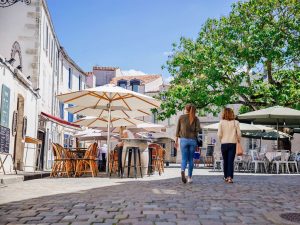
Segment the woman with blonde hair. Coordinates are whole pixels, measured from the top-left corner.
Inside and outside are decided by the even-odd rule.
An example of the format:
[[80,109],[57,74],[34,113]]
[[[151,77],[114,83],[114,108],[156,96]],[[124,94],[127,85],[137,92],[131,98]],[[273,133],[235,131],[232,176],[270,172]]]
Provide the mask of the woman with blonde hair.
[[178,138],[180,138],[180,148],[182,156],[181,169],[181,174],[182,182],[185,183],[187,182],[185,175],[185,170],[187,166],[187,162],[189,163],[188,172],[188,183],[192,183],[192,173],[194,164],[193,162],[193,158],[195,150],[197,146],[197,142],[196,139],[198,134],[200,130],[200,124],[199,120],[196,116],[196,110],[195,106],[191,104],[187,104],[185,107],[185,114],[180,116],[177,126],[175,147],[178,149]]
[[218,131],[218,136],[221,142],[221,150],[223,159],[224,177],[225,182],[229,183],[233,183],[234,164],[234,160],[236,153],[236,146],[237,142],[239,142],[241,138],[241,134],[239,122],[235,119],[234,111],[230,108],[225,108],[223,111],[222,115],[222,119],[219,124]]

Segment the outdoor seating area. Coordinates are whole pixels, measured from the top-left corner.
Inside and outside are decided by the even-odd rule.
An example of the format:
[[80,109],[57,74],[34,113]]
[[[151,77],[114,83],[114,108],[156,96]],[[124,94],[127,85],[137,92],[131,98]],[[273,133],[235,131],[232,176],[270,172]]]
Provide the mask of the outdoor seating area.
[[[146,161],[141,159],[141,149],[138,147],[126,147],[122,155],[123,151],[116,148],[110,151],[108,164],[109,168],[109,177],[116,175],[119,177],[134,177],[134,178],[153,175],[156,171],[160,175],[164,172],[165,152],[161,145],[154,143],[150,143],[147,148],[149,156]],[[52,145],[54,160],[50,177],[73,177],[90,176],[95,177],[99,174],[98,165],[99,161],[97,157],[99,149],[97,142],[91,144],[87,149],[83,148],[63,148],[60,144],[54,143]]]
[[51,172],[50,177],[78,177],[87,174],[91,174],[92,178],[93,177],[97,176],[98,172],[97,162],[97,143],[91,144],[88,149],[84,150],[79,148],[71,149],[65,148],[60,145],[56,143],[53,143],[52,146],[54,157],[54,161]]
[[[236,172],[257,173],[279,174],[280,173],[292,174],[292,173],[296,174],[299,173],[300,159],[300,152],[296,153],[291,153],[287,150],[279,150],[271,152],[261,153],[257,150],[250,150],[249,153],[242,156],[237,156],[234,163],[234,168]],[[214,157],[214,162],[213,171],[223,171],[223,163],[222,159],[220,155],[216,154]]]

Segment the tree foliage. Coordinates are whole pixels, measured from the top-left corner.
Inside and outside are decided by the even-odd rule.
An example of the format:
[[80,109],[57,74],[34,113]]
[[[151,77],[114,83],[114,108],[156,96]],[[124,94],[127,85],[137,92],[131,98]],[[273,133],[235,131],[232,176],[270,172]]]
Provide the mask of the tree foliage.
[[165,66],[173,78],[167,91],[161,94],[164,100],[158,118],[163,119],[172,115],[183,108],[186,103],[191,102],[195,104],[197,108],[209,113],[219,112],[220,108],[228,104],[242,104],[241,111],[247,111],[275,105],[281,105],[300,109],[300,71],[299,67],[300,57],[300,0],[250,0],[246,2],[239,2],[232,5],[232,10],[228,16],[217,19],[208,19],[201,29],[196,40],[188,38],[181,38],[179,44],[173,44],[173,50]]

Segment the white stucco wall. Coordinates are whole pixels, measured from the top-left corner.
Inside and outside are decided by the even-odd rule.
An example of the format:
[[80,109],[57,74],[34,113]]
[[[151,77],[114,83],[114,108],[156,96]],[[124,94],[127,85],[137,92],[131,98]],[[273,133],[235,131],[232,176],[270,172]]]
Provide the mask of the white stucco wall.
[[159,89],[159,88],[163,83],[162,77],[159,77],[159,78],[151,82],[145,84],[145,91],[146,93],[149,92],[157,91],[158,93]]
[[[30,5],[27,5],[21,2],[19,2],[9,7],[5,8],[0,8],[0,51],[1,55],[8,59],[10,58],[12,45],[16,41],[18,41],[21,47],[22,54],[23,68],[23,73],[32,75],[36,73],[35,69],[32,64],[34,60],[34,54],[32,54],[35,50],[35,42],[38,38],[39,33],[36,33],[36,0],[32,0]],[[16,63],[15,61],[15,66],[18,66],[19,62],[18,57]]]
[[[2,64],[0,62],[0,98],[1,100],[2,86],[3,84],[10,89],[10,98],[9,115],[9,119],[10,139],[10,148],[9,153],[13,155],[14,153],[14,144],[15,138],[12,134],[12,127],[13,113],[17,108],[18,96],[22,96],[24,99],[24,114],[27,118],[27,130],[26,135],[31,137],[36,138],[37,134],[37,108],[32,106],[37,104],[38,99],[28,87],[27,87],[14,76],[13,73]],[[10,156],[5,163],[5,169],[7,173],[13,172],[13,164]],[[27,161],[26,165],[33,166],[35,162],[33,155],[31,155],[35,152],[29,152]],[[28,167],[29,171],[33,169]],[[1,157],[4,158],[3,154]],[[25,152],[24,157],[25,159]]]

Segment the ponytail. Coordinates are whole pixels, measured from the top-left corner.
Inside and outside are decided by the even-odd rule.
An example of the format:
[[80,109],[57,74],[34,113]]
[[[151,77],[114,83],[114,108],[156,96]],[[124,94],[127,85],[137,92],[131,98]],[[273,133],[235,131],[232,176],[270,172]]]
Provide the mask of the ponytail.
[[196,117],[196,108],[195,106],[191,104],[187,104],[185,108],[186,108],[186,110],[189,115],[189,121],[190,125],[193,123]]

